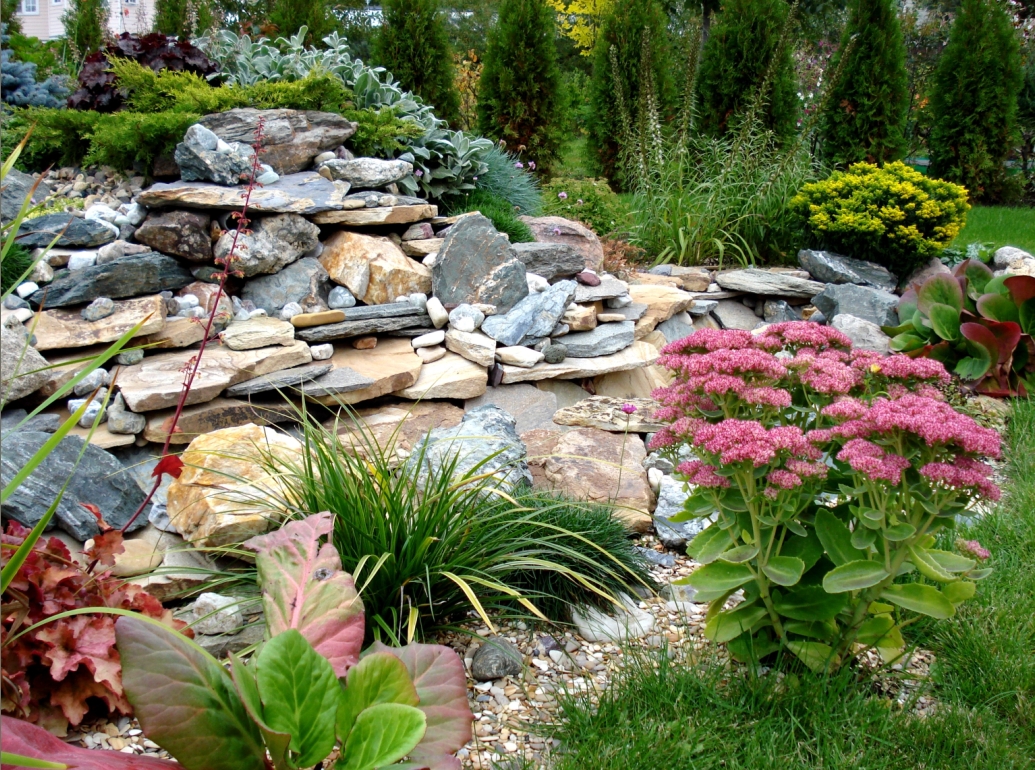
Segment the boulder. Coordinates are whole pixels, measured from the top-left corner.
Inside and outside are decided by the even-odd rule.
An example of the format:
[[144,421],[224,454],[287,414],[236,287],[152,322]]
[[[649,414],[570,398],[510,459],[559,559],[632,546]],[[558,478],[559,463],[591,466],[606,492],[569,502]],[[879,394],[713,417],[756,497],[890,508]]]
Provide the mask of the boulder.
[[184,463],[180,476],[171,483],[168,492],[168,514],[172,523],[187,541],[198,547],[213,547],[241,543],[253,536],[263,534],[285,509],[284,502],[291,495],[278,473],[269,471],[268,462],[271,457],[283,463],[296,463],[304,448],[297,440],[270,428],[249,424],[220,430],[195,437],[181,457]]
[[761,322],[752,309],[746,306],[739,300],[724,299],[718,301],[716,306],[712,313],[724,329],[753,330]]
[[656,621],[653,614],[638,607],[637,602],[627,595],[621,595],[622,607],[616,611],[610,606],[606,612],[594,607],[572,611],[572,620],[580,637],[590,642],[613,643],[626,643],[633,639],[644,637],[654,629]]
[[524,265],[514,255],[507,238],[496,230],[489,219],[479,214],[464,217],[450,228],[432,268],[433,293],[443,304],[482,303],[494,305],[500,313],[506,313],[528,294]]
[[220,335],[220,339],[227,348],[237,351],[261,348],[273,345],[291,345],[294,341],[294,326],[290,323],[279,319],[259,316],[248,320],[231,323]]
[[930,277],[937,274],[951,274],[951,271],[938,257],[932,258],[924,265],[915,270],[906,280],[902,285],[904,287],[921,285]]
[[599,325],[591,331],[574,333],[569,333],[563,337],[567,358],[594,358],[606,356],[619,352],[632,345],[635,340],[635,324],[629,320],[617,323],[607,323]]
[[1023,250],[1012,246],[1003,246],[996,251],[994,257],[994,265],[997,269],[997,273],[1016,275],[1023,275],[1035,277],[1035,257]]
[[670,343],[685,338],[696,331],[693,325],[693,320],[688,313],[685,311],[674,315],[669,319],[658,324],[655,331],[662,334],[666,343]]
[[298,304],[307,312],[316,312],[328,309],[327,300],[332,287],[326,271],[317,259],[310,257],[304,257],[286,266],[278,272],[268,275],[257,275],[246,282],[241,293],[241,300],[252,302],[256,307],[265,310],[270,317],[278,317],[284,306],[293,302]]
[[[323,212],[340,210],[348,190],[348,184],[331,182],[313,171],[285,175],[277,181],[252,190],[248,202],[250,214],[275,213],[292,213],[309,216]],[[248,190],[244,185],[230,187],[204,182],[180,181],[171,183],[157,183],[137,195],[137,202],[148,207],[179,207],[233,211],[242,210]]]
[[[665,424],[653,420],[653,412],[661,406],[651,398],[615,398],[597,395],[586,398],[576,404],[558,410],[553,416],[552,421],[558,425],[578,427],[589,427],[616,433],[652,433],[661,429]],[[626,411],[630,406],[636,410],[630,413]]]
[[70,213],[63,213],[49,214],[25,220],[19,226],[16,242],[27,249],[47,247],[57,238],[53,246],[68,248],[88,248],[100,246],[115,240],[118,235],[112,228],[94,220],[77,217]]
[[488,405],[493,405],[508,413],[516,422],[516,429],[519,434],[533,429],[553,426],[551,421],[557,409],[557,396],[552,392],[541,390],[530,384],[517,384],[491,387],[481,396],[466,401],[464,407],[467,412]]
[[3,321],[0,339],[0,404],[6,404],[35,392],[45,385],[53,375],[45,369],[49,366],[47,360],[29,342],[28,333],[15,316],[6,316]]
[[370,305],[393,303],[397,297],[417,293],[429,294],[432,289],[432,273],[428,268],[405,255],[397,245],[386,237],[365,235],[347,231],[339,231],[323,243],[324,248],[319,260],[333,281],[346,287],[358,299]]
[[[329,225],[333,224],[354,227],[381,225],[404,224],[425,220],[437,216],[438,207],[422,202],[416,203],[402,203],[398,205],[369,208],[330,210],[316,214],[311,218],[316,224]],[[343,181],[336,184],[345,184]]]
[[397,397],[413,400],[430,399],[459,399],[464,400],[478,397],[486,392],[488,377],[486,368],[470,361],[454,353],[447,353],[442,359],[422,365],[417,381],[410,386],[396,391]]
[[747,269],[719,272],[715,279],[719,286],[728,290],[745,292],[762,295],[771,295],[810,298],[824,290],[824,284],[784,272],[754,268]]
[[825,251],[801,250],[798,254],[798,263],[817,280],[825,283],[842,284],[848,283],[867,286],[888,291],[894,291],[899,280],[892,273],[882,266],[872,262],[856,259]]
[[[177,426],[177,431],[170,437],[170,445],[188,444],[198,436],[222,429],[235,427],[246,424],[269,425],[288,421],[298,416],[291,404],[281,403],[255,404],[240,400],[220,397],[205,403],[188,406],[182,410]],[[142,438],[158,444],[164,444],[176,409],[169,409],[137,416],[147,419]]]
[[822,292],[813,298],[813,305],[823,313],[829,323],[838,315],[843,313],[867,320],[880,326],[898,326],[897,308],[900,300],[896,295],[882,290],[851,284],[828,284]]
[[205,116],[199,123],[227,142],[239,142],[254,145],[256,129],[260,118],[263,122],[262,161],[271,166],[280,175],[292,174],[309,168],[315,156],[338,147],[355,134],[358,125],[335,113],[284,109],[263,110],[248,108],[239,108]]
[[37,350],[45,350],[86,347],[95,344],[112,342],[120,338],[138,324],[142,324],[136,336],[155,334],[162,330],[166,321],[166,302],[160,295],[114,302],[113,313],[95,321],[84,320],[78,311],[65,309],[44,310],[38,313],[32,322]]
[[[76,436],[69,435],[60,441],[3,504],[1,512],[27,527],[33,527],[51,506],[62,487],[64,492],[50,525],[59,527],[81,542],[99,534],[97,519],[80,503],[88,503],[98,506],[106,522],[116,529],[124,526],[144,501],[144,493],[114,456]],[[0,474],[3,486],[7,485],[29,460],[52,436],[47,432],[20,431],[4,437],[3,450],[0,454]],[[140,516],[129,529],[138,529],[147,523],[146,517]]]
[[573,281],[565,281],[556,283],[543,292],[527,295],[505,314],[491,316],[482,323],[481,327],[483,332],[505,346],[521,345],[550,336],[553,329],[565,314],[574,297],[577,284]]
[[[237,235],[234,268],[246,277],[276,273],[297,260],[319,244],[319,228],[297,214],[279,214],[266,217],[257,217],[250,223],[248,232]],[[222,234],[216,243],[213,252],[216,259],[223,260],[227,258],[234,242],[235,231],[229,230]]]
[[211,216],[204,212],[184,210],[157,210],[150,213],[143,223],[134,233],[134,238],[158,252],[183,257],[192,261],[202,262],[211,261],[213,256],[211,228]]
[[413,164],[400,160],[385,160],[367,157],[349,160],[335,159],[323,163],[320,168],[328,171],[332,180],[348,181],[354,189],[380,188],[402,180],[413,173]]
[[831,327],[846,334],[852,341],[853,347],[861,349],[870,350],[885,354],[890,353],[890,339],[876,323],[845,313],[839,313],[830,323]]
[[17,216],[26,198],[32,193],[32,204],[39,204],[52,194],[50,187],[41,179],[37,186],[37,180],[31,175],[12,168],[5,173],[3,186],[0,190],[0,218],[5,223],[13,221]]
[[175,148],[173,158],[180,171],[180,177],[185,181],[208,181],[223,185],[233,185],[248,181],[251,175],[255,153],[252,147],[241,142],[220,146],[218,137],[201,125],[195,124],[188,128],[183,140]]
[[458,354],[464,358],[481,366],[491,367],[495,360],[496,342],[485,334],[478,332],[466,332],[450,329],[445,333],[445,345],[448,350]]
[[564,278],[570,278],[585,269],[584,257],[569,244],[532,242],[512,244],[511,248],[514,254],[525,266],[526,271],[543,277],[552,282]]
[[661,478],[657,507],[654,516],[654,526],[658,538],[666,548],[683,551],[689,541],[711,524],[712,518],[696,518],[681,522],[670,521],[677,514],[683,512],[685,502],[689,495],[686,483],[667,475]]
[[521,653],[513,643],[502,637],[493,637],[484,641],[474,654],[471,663],[471,675],[476,681],[483,682],[491,681],[510,676],[517,676],[521,674],[524,668],[523,659]]
[[29,296],[29,301],[37,307],[44,306],[51,308],[87,303],[100,297],[118,299],[159,293],[168,290],[177,290],[194,281],[193,276],[176,259],[152,252],[104,264],[92,266],[56,277],[53,283]]
[[658,351],[653,345],[637,341],[622,351],[607,356],[580,359],[568,357],[558,364],[539,363],[530,369],[507,365],[502,366],[503,371],[502,384],[509,384],[519,382],[558,379],[580,379],[591,378],[610,373],[634,369],[654,363],[658,356]]
[[595,233],[580,223],[557,216],[535,217],[523,216],[519,218],[529,226],[536,241],[542,243],[554,243],[571,246],[583,258],[583,266],[587,269],[600,272],[604,257],[603,246]]
[[450,428],[435,428],[428,432],[415,446],[405,465],[404,473],[417,474],[417,484],[424,488],[430,474],[440,475],[443,468],[455,462],[452,471],[454,478],[493,473],[503,491],[513,492],[518,486],[531,485],[532,479],[526,461],[526,449],[515,429],[516,422],[513,417],[494,405],[486,405],[468,411],[458,426]]
[[349,347],[339,347],[330,360],[335,369],[345,368],[371,380],[373,384],[360,389],[320,398],[313,399],[330,407],[340,404],[354,404],[380,397],[411,386],[416,383],[422,368],[422,362],[415,353],[408,339],[383,339],[373,350],[356,350]]

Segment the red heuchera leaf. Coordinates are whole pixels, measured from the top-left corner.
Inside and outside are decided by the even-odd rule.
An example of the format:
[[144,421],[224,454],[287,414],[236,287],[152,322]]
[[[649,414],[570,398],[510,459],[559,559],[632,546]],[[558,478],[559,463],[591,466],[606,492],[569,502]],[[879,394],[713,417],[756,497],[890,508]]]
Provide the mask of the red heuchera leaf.
[[86,549],[85,553],[88,559],[97,561],[104,566],[115,566],[115,556],[124,552],[123,536],[121,530],[110,529],[93,538],[92,546]]
[[[3,712],[42,723],[57,732],[64,732],[68,723],[79,724],[93,703],[106,705],[110,711],[127,714],[132,710],[122,691],[120,659],[115,645],[113,614],[79,615],[52,621],[10,643],[12,634],[72,609],[99,607],[118,608],[139,612],[177,629],[184,628],[159,601],[138,586],[113,578],[108,571],[89,575],[57,538],[38,540],[3,597],[2,639],[4,644],[2,690]],[[119,531],[99,535],[87,558],[116,553],[122,542]],[[1,539],[5,546],[19,546],[30,530],[10,520]],[[4,548],[4,560],[14,550]]]
[[[3,751],[53,762],[63,763],[71,770],[175,770],[181,766],[177,763],[152,757],[109,751],[93,751],[68,744],[39,727],[20,720],[5,716],[0,719],[0,745]],[[14,765],[2,764],[2,770],[14,770]]]
[[163,474],[167,474],[174,478],[178,479],[182,471],[184,464],[180,457],[175,455],[166,455],[157,463],[152,473],[153,477],[158,478]]
[[105,522],[100,511],[99,507],[93,504],[80,502],[81,507],[82,507],[91,513],[96,519],[101,532],[107,532],[113,528]]
[[323,512],[287,524],[277,531],[250,539],[243,546],[255,551],[259,583],[263,588],[263,603],[269,636],[273,636],[287,629],[297,629],[321,655],[328,659],[338,677],[344,676],[349,668],[358,662],[365,629],[364,610],[352,577],[343,571],[339,555],[331,543],[320,544],[320,538],[330,534],[332,527],[331,513]]

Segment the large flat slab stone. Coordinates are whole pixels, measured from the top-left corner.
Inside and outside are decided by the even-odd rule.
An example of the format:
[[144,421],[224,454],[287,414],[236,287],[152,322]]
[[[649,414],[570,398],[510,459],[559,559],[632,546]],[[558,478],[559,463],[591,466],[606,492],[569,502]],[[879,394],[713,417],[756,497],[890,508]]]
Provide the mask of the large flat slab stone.
[[[293,213],[309,216],[323,212],[341,209],[349,189],[347,184],[335,183],[311,171],[283,175],[277,182],[253,189],[249,202],[249,210],[255,213]],[[244,205],[247,189],[245,185],[230,187],[204,182],[190,182],[179,181],[171,183],[158,183],[137,195],[136,202],[149,207],[179,207],[226,210],[240,210]]]
[[142,321],[137,337],[157,332],[165,326],[166,304],[162,297],[158,295],[114,302],[115,312],[111,315],[94,322],[84,320],[78,310],[56,309],[39,312],[26,325],[36,337],[35,349],[43,351],[47,350],[85,347],[96,344],[116,341]]
[[557,397],[554,393],[540,389],[531,384],[522,383],[511,385],[502,385],[495,387],[489,387],[483,395],[466,401],[464,407],[466,411],[490,404],[500,408],[516,419],[516,430],[520,433],[537,428],[546,427],[553,427],[552,421],[557,410]]
[[717,273],[716,282],[724,289],[763,295],[771,295],[810,298],[823,291],[825,284],[786,273],[755,268],[728,271]]
[[326,405],[361,403],[408,387],[416,383],[422,367],[421,359],[415,354],[409,339],[382,339],[373,350],[357,350],[350,347],[341,347],[336,350],[330,361],[336,369],[345,368],[372,380],[372,384],[359,389],[313,399]]
[[488,374],[486,368],[470,361],[455,353],[447,352],[443,358],[422,366],[419,377],[413,385],[395,392],[396,396],[407,399],[471,399],[483,395],[487,390]]
[[140,345],[153,349],[184,348],[201,341],[205,335],[206,324],[195,319],[176,317],[166,319],[161,329],[141,340]]
[[567,347],[567,358],[593,358],[607,356],[623,350],[633,343],[635,339],[635,325],[631,320],[622,322],[601,324],[591,331],[572,333],[563,336],[558,340]]
[[531,368],[503,365],[502,384],[552,379],[576,379],[591,378],[614,372],[623,371],[653,364],[658,358],[658,348],[645,342],[637,341],[625,349],[612,355],[595,358],[577,359],[567,358],[559,364],[540,363]]
[[392,224],[403,224],[416,222],[437,216],[438,211],[437,206],[428,204],[422,205],[403,205],[388,207],[378,207],[349,210],[326,210],[313,216],[312,221],[320,225],[336,224],[350,226],[362,226]]
[[279,391],[300,386],[330,372],[333,368],[333,364],[325,361],[312,363],[283,370],[244,381],[227,389],[226,395],[232,397],[249,396],[274,391]]
[[661,323],[686,310],[693,302],[693,295],[682,290],[666,286],[648,285],[634,285],[629,288],[630,295],[633,299],[634,305],[642,304],[647,306],[647,310],[636,322],[636,338],[641,339],[652,331]]
[[[170,443],[176,445],[190,443],[195,437],[212,431],[249,424],[266,425],[290,421],[295,415],[291,406],[282,402],[264,405],[254,404],[237,399],[220,397],[208,402],[185,407],[177,424],[177,432],[172,435]],[[167,409],[148,414],[143,436],[146,440],[160,444],[165,442],[175,409]]]
[[[648,398],[614,398],[606,396],[591,396],[576,404],[557,411],[552,417],[553,422],[559,425],[594,428],[617,433],[653,433],[665,427],[665,423],[654,421],[651,417],[660,404]],[[630,407],[636,408],[630,415],[625,410]]]
[[195,281],[193,275],[177,260],[162,254],[150,252],[115,261],[68,272],[31,295],[28,300],[36,307],[56,308],[90,302],[100,297],[119,299],[159,293],[166,290],[175,291]]
[[357,320],[348,320],[338,323],[296,330],[296,338],[311,343],[316,343],[361,336],[407,330],[432,328],[433,324],[427,314],[419,313],[389,317],[382,317]]

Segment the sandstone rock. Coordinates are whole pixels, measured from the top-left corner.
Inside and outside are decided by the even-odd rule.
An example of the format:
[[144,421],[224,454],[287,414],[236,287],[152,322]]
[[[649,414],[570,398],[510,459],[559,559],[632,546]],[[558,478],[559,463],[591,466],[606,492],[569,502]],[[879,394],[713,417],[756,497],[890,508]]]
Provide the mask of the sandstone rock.
[[636,321],[636,338],[640,339],[655,329],[659,324],[668,320],[677,314],[687,310],[694,301],[692,295],[678,289],[660,286],[641,286],[629,286],[629,294],[635,304],[642,304],[647,306],[646,313]]
[[623,403],[628,402],[632,399],[649,399],[654,390],[661,387],[665,387],[671,383],[673,376],[671,372],[663,367],[656,364],[598,376],[593,381],[593,387],[597,395],[620,399]]
[[156,295],[115,302],[113,314],[96,321],[84,321],[78,311],[64,309],[46,310],[37,314],[34,329],[37,350],[49,350],[67,348],[78,348],[117,340],[139,323],[143,322],[137,336],[159,333],[165,325],[166,307],[162,297]]
[[51,308],[86,303],[100,297],[118,299],[158,293],[167,290],[177,290],[194,281],[193,277],[176,259],[156,253],[150,253],[125,258],[116,262],[91,266],[56,278],[51,284],[32,295],[28,300],[37,307],[44,306]]
[[655,347],[643,342],[634,342],[631,346],[615,354],[596,358],[583,359],[567,358],[559,364],[540,363],[530,369],[504,365],[502,383],[507,384],[519,382],[554,379],[582,379],[637,368],[651,364],[658,358],[658,352]]
[[270,317],[278,317],[284,306],[292,302],[297,303],[308,312],[315,312],[328,309],[327,301],[331,286],[328,274],[318,260],[310,257],[303,257],[274,274],[254,277],[246,282],[241,294],[242,300],[251,301],[257,307],[265,310]]
[[603,247],[597,235],[590,229],[576,222],[560,217],[524,217],[519,218],[530,227],[537,242],[562,244],[570,246],[583,257],[584,268],[600,272],[604,257]]
[[464,358],[481,366],[487,367],[491,366],[495,360],[496,342],[484,334],[477,332],[464,332],[451,329],[445,333],[445,345],[448,350],[458,354]]
[[884,267],[875,263],[844,256],[832,252],[804,250],[798,252],[798,261],[815,279],[824,283],[844,284],[848,283],[869,286],[887,291],[894,291],[897,285],[897,278]]
[[830,326],[847,335],[852,341],[853,347],[861,349],[870,350],[886,354],[890,352],[890,337],[884,333],[878,325],[870,321],[845,313],[840,313],[831,321]]
[[[319,228],[297,214],[280,214],[266,217],[256,217],[249,226],[250,233],[238,234],[234,267],[246,277],[276,273],[309,252],[318,244]],[[226,259],[234,243],[235,231],[229,230],[220,235],[213,252],[216,259]]]
[[[254,214],[271,213],[292,213],[310,216],[323,212],[341,210],[349,185],[332,182],[313,172],[302,172],[283,176],[277,181],[253,190],[249,199],[249,211]],[[150,208],[174,206],[207,210],[212,209],[228,211],[241,210],[245,202],[247,187],[243,185],[230,187],[204,182],[179,181],[171,183],[157,183],[140,193],[135,200]]]
[[416,348],[415,351],[417,355],[421,360],[424,365],[439,360],[445,356],[447,349],[441,345],[435,345],[437,346]]
[[416,293],[430,293],[432,286],[431,271],[421,264],[409,258],[390,239],[345,231],[339,231],[324,242],[324,249],[319,260],[333,281],[348,288],[355,297],[371,305],[392,303],[396,297]]
[[551,282],[564,278],[571,278],[586,268],[584,257],[569,244],[532,242],[513,244],[511,248],[514,254],[525,266],[526,271],[543,277]]
[[415,404],[400,404],[361,410],[354,413],[340,416],[333,425],[337,430],[346,452],[368,458],[371,448],[376,447],[390,457],[400,450],[408,457],[415,445],[433,428],[452,428],[459,424],[464,415],[464,411],[446,402],[423,401]]
[[407,241],[403,241],[401,245],[403,252],[409,256],[422,259],[430,255],[438,252],[444,242],[444,239],[434,238],[432,239]]
[[339,323],[345,320],[345,313],[340,310],[329,310],[313,313],[304,313],[292,316],[289,323],[296,328],[307,328],[335,323]]
[[16,242],[27,249],[48,247],[56,238],[55,247],[76,248],[101,246],[116,239],[117,235],[111,228],[102,222],[76,217],[70,213],[55,213],[24,220],[19,227]]
[[521,345],[531,341],[547,337],[564,315],[576,292],[576,284],[572,281],[560,281],[543,292],[528,295],[522,299],[508,312],[503,315],[494,315],[485,320],[481,326],[483,332],[505,346]]
[[435,239],[435,234],[433,226],[428,222],[413,224],[402,234],[401,239],[404,242],[420,240],[424,240]]
[[442,359],[423,366],[414,385],[396,391],[395,395],[401,398],[414,400],[427,399],[465,399],[474,398],[485,393],[488,380],[486,368],[470,361],[454,353],[448,353]]
[[711,271],[706,268],[700,267],[683,267],[673,265],[671,275],[679,280],[681,289],[690,292],[705,292],[711,282]]
[[248,350],[275,345],[292,345],[294,341],[294,326],[290,323],[278,319],[266,317],[256,317],[248,320],[232,323],[220,334],[220,338],[225,346],[234,351]]
[[158,568],[162,563],[170,545],[178,541],[182,543],[182,539],[177,537],[158,532],[155,536],[141,538],[141,533],[137,533],[123,540],[124,552],[115,556],[115,563],[111,570],[114,577],[132,577],[148,573]]
[[585,331],[591,330],[595,328],[597,323],[597,315],[595,307],[583,305],[575,305],[574,310],[569,306],[562,316],[560,322],[569,326],[572,332]]
[[751,309],[738,300],[727,300],[718,300],[716,308],[712,311],[712,315],[716,318],[724,329],[752,330],[761,322]]
[[551,421],[557,409],[557,396],[552,392],[541,390],[530,384],[491,386],[483,395],[465,402],[464,409],[468,411],[487,405],[494,405],[512,416],[516,422],[516,431],[520,433],[539,428],[554,427]]
[[436,330],[421,335],[412,339],[411,344],[415,349],[419,348],[432,347],[440,345],[444,343],[446,331],[442,330]]
[[28,334],[16,317],[10,316],[3,320],[0,342],[0,405],[18,399],[37,391],[47,383],[51,376],[45,369],[49,366],[46,360],[29,342]]
[[813,298],[813,303],[824,315],[829,323],[837,316],[843,313],[867,320],[880,326],[894,326],[898,324],[897,310],[899,299],[896,295],[877,289],[849,284],[828,284],[822,292]]
[[717,274],[716,281],[723,289],[759,294],[810,298],[823,291],[824,284],[773,270],[750,268],[739,270],[724,271]]
[[[661,429],[665,424],[653,420],[652,415],[661,405],[649,398],[630,398],[622,399],[603,396],[592,396],[576,404],[557,411],[553,418],[553,422],[560,425],[595,428],[607,431],[621,433],[652,433]],[[622,407],[635,406],[635,411],[630,414],[625,413]]]
[[178,317],[176,318],[167,318],[161,330],[142,339],[141,344],[147,346],[149,350],[187,347],[201,341],[205,335],[205,325],[198,322],[194,319]]
[[159,568],[155,573],[129,581],[144,588],[159,601],[181,598],[184,594],[207,584],[209,580],[204,576],[223,566],[205,552],[191,548],[183,547],[182,538],[178,538],[179,547],[170,547],[165,554]]
[[313,215],[312,221],[321,225],[335,224],[354,227],[378,225],[405,224],[428,219],[437,215],[437,207],[426,203],[407,204],[350,210],[330,210]]
[[380,397],[416,384],[422,368],[422,362],[416,355],[408,339],[383,339],[375,349],[362,351],[349,348],[338,348],[330,359],[335,368],[347,368],[373,381],[373,384],[361,389],[317,399],[320,403],[333,406],[339,403],[354,404]]
[[495,358],[503,364],[526,368],[530,368],[544,359],[544,354],[527,347],[519,346],[511,347],[497,347],[495,354]]
[[573,333],[564,336],[563,340],[568,358],[596,358],[613,354],[623,350],[632,345],[635,340],[635,324],[630,321],[623,321],[618,323],[607,323],[598,325],[593,331]]
[[580,282],[577,288],[574,301],[579,304],[597,302],[629,294],[629,285],[610,275],[604,275],[597,278],[599,282],[591,285]]
[[508,239],[497,231],[490,220],[479,214],[463,218],[451,227],[432,269],[433,293],[443,304],[484,303],[495,305],[500,313],[506,313],[528,294],[524,265],[514,257]]
[[376,336],[369,336],[367,337],[362,337],[354,339],[350,342],[352,347],[357,350],[371,350],[377,347],[378,339]]
[[334,113],[283,109],[265,110],[240,108],[205,116],[200,123],[226,142],[239,142],[255,145],[255,133],[260,117],[263,121],[262,160],[273,168],[280,175],[292,174],[307,169],[316,155],[344,144],[357,131],[357,125]]
[[[235,399],[220,397],[205,403],[185,407],[177,424],[177,432],[173,434],[170,441],[172,445],[188,444],[198,436],[222,429],[235,427],[246,424],[269,425],[285,422],[297,416],[290,405],[282,403],[267,404],[254,404]],[[175,409],[168,409],[141,415],[147,421],[142,435],[146,440],[164,445]]]
[[135,239],[159,252],[182,257],[194,261],[202,262],[211,260],[213,256],[210,215],[204,212],[181,210],[158,210],[150,213],[143,223],[134,233]]
[[196,437],[181,457],[184,467],[179,477],[171,483],[168,493],[168,514],[172,523],[187,541],[200,548],[241,543],[253,536],[262,534],[284,509],[282,502],[290,493],[277,475],[266,470],[266,457],[272,457],[282,462],[296,462],[303,449],[297,440],[269,428],[250,424],[219,430]]

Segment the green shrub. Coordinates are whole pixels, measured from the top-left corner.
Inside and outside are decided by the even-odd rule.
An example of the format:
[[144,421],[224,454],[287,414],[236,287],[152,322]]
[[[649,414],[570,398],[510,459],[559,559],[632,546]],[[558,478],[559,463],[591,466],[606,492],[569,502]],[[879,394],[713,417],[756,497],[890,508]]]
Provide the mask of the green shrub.
[[627,234],[632,224],[630,213],[619,197],[610,187],[605,179],[591,179],[579,180],[555,178],[543,187],[543,215],[563,217],[581,222],[601,237],[613,234]]
[[214,26],[217,21],[210,0],[155,0],[153,30],[185,39],[190,39]]
[[327,0],[270,0],[267,21],[284,37],[293,36],[301,32],[304,41],[311,44],[321,40],[333,31],[337,23]]
[[1011,197],[1004,163],[1013,147],[1017,126],[1017,97],[1023,83],[1018,40],[1005,7],[995,0],[963,0],[950,32],[949,40],[940,59],[931,97],[934,124],[929,141],[930,161],[929,173],[965,186],[974,202],[1003,202]]
[[497,230],[509,235],[511,243],[534,242],[534,236],[529,226],[520,220],[521,213],[505,199],[483,190],[476,190],[468,195],[459,197],[451,201],[448,209],[451,216],[472,211],[478,211],[492,221]]
[[764,89],[761,111],[761,124],[783,138],[795,133],[798,113],[798,104],[790,47],[782,34],[787,27],[788,7],[785,0],[726,0],[702,50],[698,78],[698,98],[701,130],[712,136],[722,136],[730,130],[732,119],[743,113],[757,90]]
[[[897,15],[898,4],[892,0],[858,0],[842,38],[840,48],[830,65],[830,71],[841,73],[826,96],[822,130],[824,155],[832,163],[842,167],[861,161],[880,164],[900,159],[906,151],[905,129],[910,97],[902,29]],[[848,51],[842,63],[843,51]]]
[[361,110],[345,110],[342,114],[351,121],[358,122],[358,130],[348,141],[356,155],[366,157],[394,158],[409,149],[409,141],[422,135],[424,130],[412,120],[404,120],[399,117],[395,108],[385,107],[378,109],[368,108]]
[[844,172],[835,172],[825,180],[805,185],[791,202],[791,208],[799,218],[813,245],[831,249],[859,259],[874,261],[904,278],[951,243],[963,227],[969,206],[965,189],[957,184],[925,176],[900,162],[892,162],[882,169],[868,163],[857,163]]
[[383,21],[373,45],[373,62],[391,72],[400,85],[416,94],[434,108],[438,117],[453,124],[459,119],[460,99],[454,80],[454,64],[439,0],[388,0],[382,4]]
[[521,150],[523,157],[533,161],[545,172],[556,162],[561,138],[560,134],[561,84],[555,49],[555,12],[542,0],[502,0],[498,20],[490,34],[480,84],[478,103],[479,127],[483,135],[505,142],[508,148]]
[[66,11],[61,17],[62,25],[70,45],[77,58],[81,59],[90,53],[99,50],[103,44],[110,12],[107,0],[69,0]]
[[523,168],[518,167],[519,160],[517,156],[510,153],[495,144],[483,157],[486,169],[476,180],[477,189],[507,201],[521,215],[538,215],[541,207],[542,200],[537,180],[534,176]]

